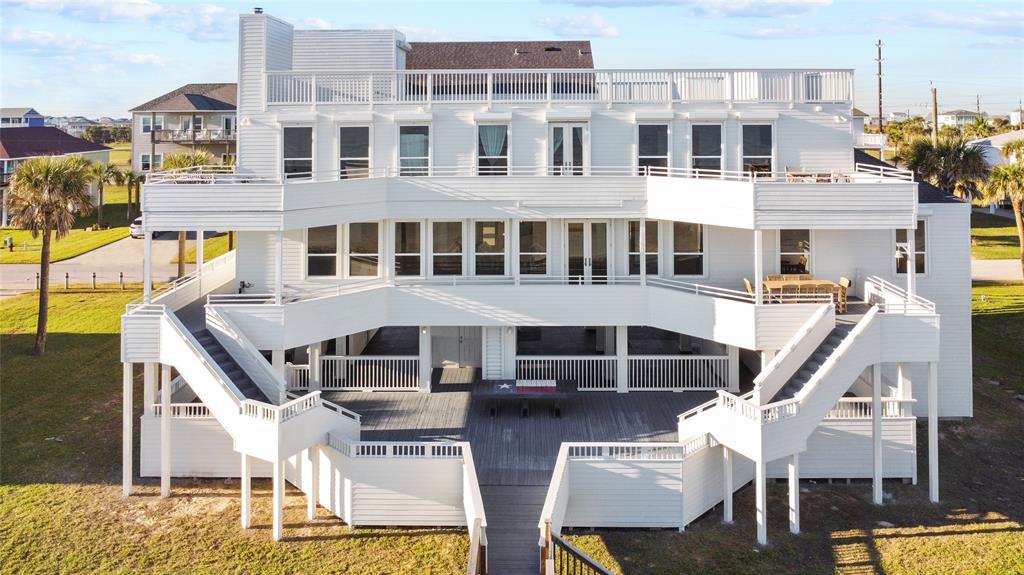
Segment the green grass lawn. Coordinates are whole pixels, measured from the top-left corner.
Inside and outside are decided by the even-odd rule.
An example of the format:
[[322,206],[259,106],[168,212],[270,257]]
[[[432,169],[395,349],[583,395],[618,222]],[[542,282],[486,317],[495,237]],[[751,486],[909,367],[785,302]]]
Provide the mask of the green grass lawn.
[[1020,245],[1014,220],[985,213],[973,212],[971,217],[972,231],[972,256],[977,259],[1020,259]]
[[109,163],[123,170],[129,169],[131,161],[131,142],[117,142],[119,143],[105,144],[112,149],[109,156]]
[[[126,291],[112,289],[59,291],[51,293],[50,328],[45,356],[31,357],[37,294],[28,294],[0,300],[0,346],[3,352],[3,368],[0,372],[0,556],[0,573],[290,573],[435,574],[464,573],[469,541],[463,530],[399,529],[350,529],[323,511],[314,523],[305,522],[305,496],[291,489],[286,496],[285,542],[273,543],[270,537],[270,481],[254,481],[254,529],[239,528],[239,484],[237,480],[175,480],[172,498],[160,499],[158,481],[136,478],[139,494],[126,499],[120,496],[121,368],[119,361],[119,317],[126,303],[140,295],[138,286]],[[136,376],[135,413],[141,412],[141,368]]]
[[[204,239],[204,260],[209,261],[228,252],[228,234],[224,234]],[[193,241],[186,250],[186,263],[194,264],[196,261],[197,252]],[[179,258],[175,254],[170,263],[177,263]]]

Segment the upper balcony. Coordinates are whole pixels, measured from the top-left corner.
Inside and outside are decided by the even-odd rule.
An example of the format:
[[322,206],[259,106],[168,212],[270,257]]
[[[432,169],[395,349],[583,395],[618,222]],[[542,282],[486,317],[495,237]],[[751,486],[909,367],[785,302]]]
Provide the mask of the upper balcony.
[[268,72],[266,76],[266,101],[268,105],[346,105],[403,104],[426,105],[437,103],[473,104],[509,103],[652,104],[693,103],[829,103],[853,104],[853,71],[848,69],[684,70],[564,70],[413,70],[326,72]]
[[174,143],[183,145],[198,144],[228,144],[236,142],[236,131],[217,128],[209,129],[188,129],[184,130],[164,129],[156,130],[151,132],[154,143]]

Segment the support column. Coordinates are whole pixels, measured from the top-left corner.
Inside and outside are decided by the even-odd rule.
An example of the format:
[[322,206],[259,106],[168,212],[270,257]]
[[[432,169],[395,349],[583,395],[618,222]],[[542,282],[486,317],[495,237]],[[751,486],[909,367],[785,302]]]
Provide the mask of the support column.
[[142,412],[146,415],[153,415],[153,406],[156,401],[157,379],[157,363],[148,362],[143,365],[144,378],[143,395],[144,406]]
[[395,235],[392,220],[385,219],[382,223],[383,229],[383,261],[379,263],[382,279],[389,284],[393,284],[394,272],[393,268],[394,262],[394,243]]
[[514,284],[519,286],[520,282],[520,220],[514,218],[510,223],[509,233],[507,235],[509,239],[508,246],[508,252],[510,255],[511,273],[514,279]]
[[252,464],[250,456],[244,453],[241,456],[241,525],[243,529],[248,529],[251,525],[251,495],[252,491],[251,486]]
[[432,357],[431,344],[431,327],[422,325],[419,329],[419,391],[429,393],[431,389],[431,380],[432,370],[431,361]]
[[616,391],[619,393],[628,393],[628,326],[617,326],[614,328],[616,337],[615,346],[617,374],[617,382]]
[[760,459],[755,461],[755,499],[757,534],[757,543],[762,546],[767,544],[767,521],[766,466],[766,462]]
[[[640,282],[642,286],[647,286],[646,259],[646,219],[641,219],[639,223],[639,238],[640,266]],[[627,260],[627,275],[629,273]]]
[[309,390],[312,391],[321,389],[322,374],[321,376],[322,368],[321,362],[322,342],[318,342],[310,345],[308,349],[309,361]]
[[144,303],[150,303],[152,292],[152,275],[151,271],[152,251],[152,231],[144,231],[144,250],[143,273],[143,299]]
[[272,537],[274,541],[278,541],[282,540],[285,483],[284,470],[285,460],[278,460],[273,463],[272,527]]
[[275,285],[274,292],[276,305],[281,305],[282,301],[283,283],[283,231],[278,231],[276,235],[275,276]]
[[275,371],[283,377],[285,370],[285,350],[281,349],[279,350],[271,350],[271,363]]
[[319,449],[316,445],[307,449],[306,452],[310,462],[310,481],[309,490],[307,494],[307,520],[312,521],[316,519],[316,512],[319,484]]
[[733,521],[733,495],[734,491],[733,486],[734,482],[733,475],[733,455],[731,450],[723,444],[723,522],[730,525]]
[[199,229],[196,233],[195,245],[196,247],[196,275],[201,277],[202,273],[202,266],[205,260],[204,253],[204,246],[205,232]]
[[882,458],[882,414],[881,395],[882,381],[881,364],[877,363],[872,366],[872,453],[873,467],[872,500],[875,505],[883,505],[882,469],[883,465]]
[[123,421],[122,462],[122,481],[123,495],[128,496],[132,494],[133,461],[133,364],[129,362],[123,362]]
[[171,426],[171,411],[170,407],[171,401],[171,365],[162,364],[160,385],[161,397],[161,417],[160,421],[161,429],[161,497],[169,497],[170,493],[171,458],[171,440],[170,436]]
[[907,238],[907,293],[911,296],[915,295],[916,289],[916,230],[912,228],[906,230]]
[[789,508],[789,525],[791,534],[800,534],[800,513],[799,506],[800,492],[799,479],[800,475],[799,470],[799,454],[792,454],[789,459],[788,466]]
[[928,362],[929,375],[928,384],[928,425],[929,499],[936,504],[939,500],[939,479],[938,456],[938,429],[937,362]]
[[754,276],[753,280],[755,295],[755,304],[761,306],[763,298],[763,281],[764,277],[763,264],[763,231],[759,229],[754,229]]
[[897,363],[897,394],[900,399],[912,399],[912,381],[910,375],[910,366],[904,363]]
[[728,365],[728,391],[736,393],[740,391],[739,374],[740,370],[739,363],[739,348],[732,345],[727,345]]

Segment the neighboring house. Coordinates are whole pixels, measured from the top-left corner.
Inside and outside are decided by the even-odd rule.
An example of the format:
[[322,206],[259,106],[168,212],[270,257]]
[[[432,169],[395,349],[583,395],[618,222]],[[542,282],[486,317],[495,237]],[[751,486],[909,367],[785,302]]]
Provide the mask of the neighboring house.
[[1009,115],[1009,120],[1012,125],[1016,126],[1020,126],[1024,121],[1022,121],[1022,115],[1024,115],[1024,109],[1018,109],[1010,112]]
[[96,121],[90,119],[82,116],[72,116],[61,119],[58,125],[60,128],[69,134],[76,137],[81,137],[84,135],[87,128],[98,125]]
[[[124,377],[124,493],[133,490],[133,426],[141,424],[140,474],[161,479],[161,494],[169,496],[173,478],[242,476],[242,527],[251,526],[251,476],[273,476],[272,537],[282,538],[285,486],[306,492],[309,518],[321,507],[350,525],[467,526],[474,558],[484,545],[523,562],[515,572],[536,572],[537,540],[549,558],[566,527],[683,528],[718,505],[731,522],[733,491],[753,482],[758,543],[768,542],[767,482],[788,477],[790,530],[799,533],[799,479],[871,479],[873,502],[883,504],[883,479],[918,482],[920,460],[931,500],[938,501],[938,417],[971,417],[970,206],[854,149],[852,69],[790,69],[628,70],[591,68],[590,45],[559,42],[412,43],[393,30],[303,30],[260,12],[239,18],[239,153],[236,168],[151,174],[144,187],[144,254],[150,266],[154,231],[236,229],[236,250],[203,266],[196,276],[156,293],[147,277],[143,299],[121,318]],[[536,536],[510,539],[509,510],[541,508]],[[141,414],[131,411],[135,363],[145,363]],[[550,483],[543,506],[508,486]],[[929,422],[919,445],[916,418]]]
[[132,114],[132,168],[144,172],[161,168],[165,155],[203,149],[211,153],[215,163],[233,163],[236,151],[236,117],[237,83],[211,83],[207,84],[187,84],[130,110]]
[[43,127],[45,118],[33,108],[0,108],[0,128],[15,127]]
[[983,113],[978,113],[966,110],[958,109],[939,113],[937,118],[939,126],[954,126],[958,128],[962,128],[966,125],[973,123],[978,118],[984,118],[987,116]]
[[[1024,139],[1024,129],[1020,129],[988,137],[970,141],[969,144],[981,150],[986,162],[990,168],[1005,163],[1017,163],[1015,158],[1005,158],[1003,155],[1003,147],[1011,141]],[[990,205],[990,211],[994,213],[997,206],[1009,207],[1010,203],[1009,197],[1005,197],[999,201]]]
[[911,117],[908,112],[890,111],[887,117],[887,121],[890,122],[905,121]]
[[130,118],[120,118],[102,117],[97,120],[97,122],[100,126],[107,127],[130,126],[132,122]]
[[53,127],[11,127],[0,130],[0,182],[4,195],[3,210],[0,216],[0,225],[6,226],[8,222],[6,199],[6,190],[17,165],[27,159],[40,156],[55,157],[70,155],[80,155],[93,162],[108,163],[110,148],[79,138],[72,136],[61,130]]

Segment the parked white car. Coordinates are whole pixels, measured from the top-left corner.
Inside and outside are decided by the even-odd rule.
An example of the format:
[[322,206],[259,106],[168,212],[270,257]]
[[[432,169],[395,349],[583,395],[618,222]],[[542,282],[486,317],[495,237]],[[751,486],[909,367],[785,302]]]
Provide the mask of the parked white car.
[[143,230],[142,217],[137,218],[131,223],[129,228],[130,232],[130,237],[138,239],[143,238]]

